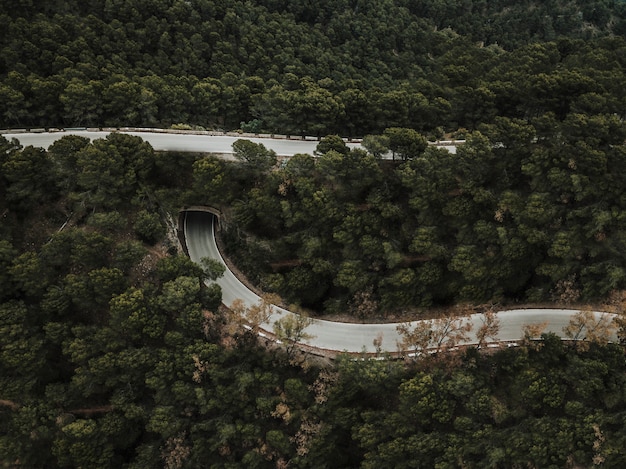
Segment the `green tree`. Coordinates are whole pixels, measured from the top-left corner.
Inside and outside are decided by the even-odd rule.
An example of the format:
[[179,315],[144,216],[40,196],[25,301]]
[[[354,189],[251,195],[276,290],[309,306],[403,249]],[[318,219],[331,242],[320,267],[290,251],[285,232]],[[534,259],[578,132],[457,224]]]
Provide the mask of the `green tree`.
[[394,158],[397,154],[403,160],[414,158],[423,153],[427,146],[427,139],[413,129],[392,127],[394,128],[386,128],[383,135],[388,139],[388,147],[392,152]]
[[150,307],[150,303],[143,290],[132,286],[131,288],[111,298],[110,303],[110,324],[112,328],[122,335],[126,337],[131,341],[139,343],[147,337],[153,339],[160,338],[165,330],[166,320],[165,316],[158,313],[156,309]]
[[11,266],[9,272],[13,283],[26,298],[36,298],[44,292],[49,283],[49,272],[45,265],[38,254],[32,251],[26,251],[14,258]]
[[220,262],[214,259],[208,258],[201,258],[200,264],[204,272],[204,278],[213,281],[223,276],[226,270],[226,266]]
[[106,139],[96,140],[93,144],[82,149],[77,156],[78,173],[77,178],[78,188],[82,191],[78,196],[83,200],[95,206],[101,206],[107,208],[112,208],[119,204],[124,198],[133,195],[140,185],[147,177],[154,165],[154,153],[151,146],[140,138],[122,134],[112,133]]
[[251,175],[256,179],[276,164],[277,158],[275,152],[266,148],[263,144],[259,143],[258,144],[246,139],[239,139],[232,144],[234,156],[242,165],[247,171]]
[[0,302],[5,298],[11,297],[13,292],[13,288],[10,271],[13,259],[17,256],[17,251],[14,247],[8,240],[0,239],[0,283],[4,286],[0,294]]
[[296,314],[286,314],[273,323],[273,331],[277,339],[283,342],[287,342],[286,350],[290,357],[297,345],[311,340],[314,336],[309,333],[305,332],[306,328],[312,324],[313,320],[301,311]]
[[139,237],[141,239],[149,244],[153,245],[165,236],[166,229],[161,220],[160,216],[156,213],[145,210],[142,210],[137,213],[137,218],[133,226],[136,233]]
[[74,126],[92,125],[99,122],[102,112],[102,91],[103,86],[99,81],[91,80],[87,82],[74,77],[67,85],[59,97],[60,102],[63,106],[64,116],[67,122]]
[[88,138],[75,135],[67,135],[56,141],[49,147],[48,152],[53,162],[55,173],[55,178],[60,189],[66,194],[75,190],[76,185],[77,167],[77,157],[79,152],[87,147],[91,143]]
[[382,158],[389,150],[389,144],[388,137],[384,135],[366,135],[362,141],[362,145],[366,150],[377,158]]
[[173,315],[180,314],[186,309],[189,304],[197,300],[200,292],[200,284],[198,280],[192,277],[180,276],[173,280],[164,283],[162,291],[158,298],[158,305],[166,312]]
[[322,138],[318,144],[314,153],[318,156],[326,154],[328,151],[332,150],[344,155],[350,152],[348,147],[345,143],[342,138],[337,135],[329,135]]
[[222,85],[220,81],[215,79],[207,78],[195,84],[191,91],[195,105],[197,119],[199,124],[210,123],[217,122],[217,118],[221,103]]
[[141,85],[123,76],[117,76],[115,81],[104,86],[102,90],[102,107],[103,111],[102,116],[106,125],[125,125],[130,126],[142,124],[142,89]]
[[46,358],[46,346],[44,337],[40,329],[32,319],[33,310],[28,308],[26,304],[20,301],[10,301],[0,305],[0,330],[4,337],[3,346],[0,352],[0,369],[2,370],[0,382],[3,398],[18,403],[34,397],[32,393],[35,389],[50,378],[50,372]]
[[52,161],[45,150],[29,146],[21,151],[11,152],[1,166],[3,177],[6,181],[6,200],[13,209],[21,211],[31,209],[55,197],[54,184],[52,178]]
[[223,202],[228,202],[232,199],[234,191],[230,191],[231,185],[227,181],[229,174],[222,161],[211,155],[206,157],[197,159],[193,164],[193,179],[194,201],[205,202],[215,206],[220,206]]
[[28,111],[26,105],[26,100],[24,95],[20,90],[15,88],[9,84],[3,83],[0,87],[0,96],[2,104],[0,110],[4,121],[11,124],[21,125],[21,123],[28,115]]
[[205,274],[201,266],[193,262],[189,257],[181,255],[176,256],[170,256],[159,259],[155,268],[155,272],[159,281],[164,283],[175,280],[177,278],[183,276],[188,276],[198,278],[202,278]]

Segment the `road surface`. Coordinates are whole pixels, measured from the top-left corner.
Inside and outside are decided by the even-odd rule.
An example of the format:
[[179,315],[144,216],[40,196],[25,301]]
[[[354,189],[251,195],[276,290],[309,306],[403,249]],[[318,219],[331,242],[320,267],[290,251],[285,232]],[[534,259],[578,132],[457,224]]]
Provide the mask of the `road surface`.
[[[314,337],[306,343],[316,348],[338,352],[358,353],[362,352],[373,353],[377,351],[373,341],[382,336],[382,351],[398,352],[397,344],[402,339],[397,330],[398,323],[372,324],[340,323],[317,319],[304,331]],[[226,265],[217,247],[214,235],[214,224],[215,216],[207,212],[191,211],[186,213],[184,229],[186,242],[190,258],[195,262],[199,262],[202,258],[209,257],[222,263],[226,268],[224,276],[216,281],[222,287],[223,303],[230,306],[236,299],[242,299],[247,307],[258,303],[260,298],[239,281]],[[548,322],[545,332],[552,332],[563,337],[563,328],[567,326],[571,317],[578,310],[540,309],[520,309],[500,312],[496,314],[500,320],[500,331],[498,337],[499,341],[519,341],[523,336],[523,329],[525,325]],[[267,324],[261,326],[271,333],[273,322],[286,314],[293,314],[284,309],[276,307],[274,313]],[[470,318],[475,330],[482,324],[481,319],[482,315],[474,314]],[[467,345],[478,343],[472,330]],[[596,313],[598,319],[602,313]]]
[[[232,144],[241,137],[218,135],[185,134],[124,131],[122,133],[141,137],[145,141],[151,144],[156,151],[208,152],[228,155],[233,153]],[[4,133],[6,139],[17,138],[24,147],[30,145],[46,149],[57,140],[66,135],[76,135],[86,137],[92,140],[104,138],[111,132],[103,131],[69,130],[60,132],[40,133]],[[314,140],[297,140],[262,138],[246,138],[256,143],[262,143],[269,149],[273,150],[280,156],[292,156],[297,153],[304,153],[313,154],[318,142]],[[359,147],[357,143],[349,143],[349,147]]]
[[[382,336],[381,349],[394,353],[401,338],[396,329],[398,324],[356,324],[315,320],[305,331],[314,337],[307,343],[316,348],[334,351],[359,352],[375,352],[374,340]],[[123,133],[139,136],[159,151],[178,151],[219,153],[228,156],[232,151],[232,143],[240,137],[152,132],[123,131]],[[548,326],[545,330],[560,335],[576,310],[539,309],[525,309],[499,312],[500,326],[499,341],[517,341],[523,336],[523,325],[541,323],[547,320]],[[188,251],[191,259],[197,262],[204,257],[210,257],[224,263],[217,248],[213,232],[213,216],[202,212],[189,212],[186,218],[185,228]],[[15,137],[25,146],[31,145],[36,147],[47,148],[55,141],[66,135],[80,135],[92,140],[106,137],[110,131],[66,130],[61,132],[9,133],[2,134],[8,139]],[[229,306],[236,299],[241,299],[248,307],[259,302],[259,297],[242,284],[228,268],[224,277],[218,280],[222,290],[224,303]],[[296,140],[261,138],[249,138],[256,143],[261,143],[281,156],[291,156],[297,153],[313,154],[318,142],[314,140]],[[287,314],[293,314],[277,306],[269,322],[262,327],[271,332],[274,321]],[[476,329],[481,323],[480,314],[469,317]],[[477,343],[476,339],[471,332],[468,344]],[[454,153],[456,146],[442,146]],[[358,147],[358,144],[350,143],[349,147]]]
[[[151,144],[156,151],[206,152],[227,155],[232,154],[232,143],[241,138],[246,138],[256,143],[261,143],[281,156],[289,157],[297,153],[313,154],[318,144],[317,140],[297,140],[273,138],[263,138],[217,135],[184,134],[160,132],[136,131],[119,131],[123,133],[140,137],[145,141]],[[77,135],[86,137],[92,140],[104,138],[111,132],[105,131],[73,130],[67,130],[58,132],[24,133],[3,133],[4,137],[8,139],[17,138],[23,146],[32,146],[46,149],[56,141],[66,135]],[[439,145],[440,148],[445,148],[452,153],[456,153],[456,145]],[[347,143],[349,148],[360,148],[360,143]]]

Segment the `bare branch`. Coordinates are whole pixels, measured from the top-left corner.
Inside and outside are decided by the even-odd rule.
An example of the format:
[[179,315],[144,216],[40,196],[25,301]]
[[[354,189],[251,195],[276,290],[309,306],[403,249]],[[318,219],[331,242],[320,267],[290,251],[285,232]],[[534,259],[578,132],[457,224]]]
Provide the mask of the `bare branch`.
[[0,406],[4,406],[9,408],[12,410],[16,410],[20,408],[20,405],[16,403],[13,401],[2,399],[0,399]]
[[618,323],[609,315],[604,313],[599,315],[589,310],[583,310],[575,314],[570,320],[567,326],[562,329],[566,337],[574,341],[576,346],[580,350],[588,350],[591,343],[603,345],[608,343],[618,327]]
[[291,355],[298,343],[305,342],[315,337],[312,334],[306,333],[305,330],[308,326],[312,324],[313,320],[309,317],[302,313],[298,314],[294,314],[288,313],[273,323],[273,332],[280,341],[287,342],[288,344],[286,348],[288,355]]
[[373,340],[372,343],[375,348],[377,355],[379,355],[382,353],[383,333],[379,332]]
[[398,344],[399,351],[404,353],[412,351],[422,352],[428,349],[430,346],[432,334],[431,325],[430,321],[419,321],[414,325],[409,322],[402,323],[397,326],[397,330],[402,339]]
[[484,347],[487,342],[497,340],[500,329],[501,323],[494,310],[486,310],[481,317],[482,325],[477,329],[476,335],[479,347]]
[[398,344],[399,351],[406,352],[410,351],[423,352],[428,349],[433,349],[436,353],[453,348],[458,345],[469,340],[469,333],[472,329],[472,324],[467,318],[448,316],[429,321],[418,321],[415,323],[402,323],[397,326],[397,330],[402,339]]
[[541,336],[548,324],[548,321],[540,323],[529,324],[523,325],[523,334],[522,341],[525,345],[530,346],[534,344],[535,348],[539,349],[542,345],[537,342],[541,339]]
[[258,334],[262,324],[267,324],[274,311],[274,305],[280,302],[280,297],[275,294],[265,294],[261,296],[260,300],[257,304],[247,307],[242,300],[237,299],[231,304],[230,311],[230,323],[234,325],[236,329],[244,327],[253,333]]
[[433,326],[433,333],[432,340],[435,346],[437,352],[450,349],[460,344],[469,340],[469,333],[472,329],[472,324],[468,319],[460,317],[445,316],[435,320]]

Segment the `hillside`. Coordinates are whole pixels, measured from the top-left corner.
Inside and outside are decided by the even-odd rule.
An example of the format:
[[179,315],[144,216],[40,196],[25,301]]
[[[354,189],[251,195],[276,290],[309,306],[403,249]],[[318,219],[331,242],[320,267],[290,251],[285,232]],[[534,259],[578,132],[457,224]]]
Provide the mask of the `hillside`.
[[[263,146],[238,141],[233,164],[205,154],[156,152],[139,138],[115,132],[98,141],[68,135],[46,150],[0,138],[0,467],[37,469],[278,468],[557,468],[626,467],[626,367],[623,344],[607,343],[601,327],[583,314],[574,318],[567,343],[531,323],[517,347],[453,349],[443,338],[435,353],[340,357],[331,362],[285,343],[267,343],[253,325],[222,306],[215,263],[193,264],[180,250],[173,220],[184,205],[210,204],[223,210],[223,241],[234,262],[263,290],[280,292],[284,299],[325,313],[369,319],[388,314],[416,314],[432,306],[490,309],[494,302],[595,302],[618,315],[617,336],[626,338],[625,137],[626,8],[623,1],[496,2],[436,0],[255,1],[161,0],[54,1],[4,0],[0,5],[0,127],[121,126],[181,126],[320,135],[317,159],[303,154],[281,162]],[[451,132],[468,140],[455,156],[427,145],[426,140]],[[349,151],[340,137],[364,136],[364,150]],[[411,347],[432,339],[432,331],[415,329]],[[248,319],[264,312],[242,311]],[[396,160],[378,158],[390,151]]]
[[[615,84],[622,82],[626,9],[624,2],[606,1],[528,2],[440,1],[327,1],[314,3],[270,1],[245,2],[114,0],[104,2],[49,1],[39,10],[26,1],[5,1],[0,8],[0,127],[149,126],[168,127],[175,122],[204,127],[299,134],[361,136],[396,126],[413,128],[427,133],[464,127],[471,128],[496,116],[523,117],[543,110],[546,96],[555,94],[572,100],[585,93],[600,93],[609,112],[621,112],[625,107],[613,102]],[[553,111],[563,113],[564,102]]]

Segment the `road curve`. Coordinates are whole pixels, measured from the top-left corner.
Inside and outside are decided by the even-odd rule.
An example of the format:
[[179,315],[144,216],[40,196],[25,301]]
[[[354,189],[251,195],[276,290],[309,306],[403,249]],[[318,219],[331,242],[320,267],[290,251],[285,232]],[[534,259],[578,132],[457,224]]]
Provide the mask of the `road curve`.
[[[325,350],[355,353],[363,352],[372,353],[377,351],[373,341],[382,336],[382,351],[394,352],[398,350],[397,344],[401,338],[397,330],[398,323],[370,324],[342,323],[316,319],[305,331],[314,337],[306,343],[311,346]],[[222,287],[223,304],[230,305],[236,299],[242,299],[247,306],[257,304],[260,298],[237,279],[235,275],[228,269],[217,247],[214,234],[214,227],[215,216],[207,212],[189,211],[185,215],[184,232],[189,256],[195,263],[206,257],[217,260],[226,267],[225,275],[216,282]],[[552,332],[563,337],[563,328],[568,324],[571,317],[578,310],[544,309],[520,309],[499,312],[500,328],[498,339],[502,341],[518,341],[523,335],[524,325],[547,322],[546,332]],[[268,323],[261,325],[265,330],[272,331],[273,322],[286,314],[294,314],[276,306],[274,312]],[[481,315],[477,314],[470,317],[475,329],[481,325]],[[467,345],[476,344],[477,340],[472,330]],[[599,318],[602,313],[595,313]]]
[[[305,331],[315,337],[308,342],[311,346],[332,351],[363,352],[375,352],[374,340],[382,336],[382,350],[395,353],[400,338],[395,323],[379,324],[356,324],[316,320]],[[240,137],[124,130],[120,132],[138,136],[152,145],[155,150],[162,151],[210,152],[228,156],[232,154],[232,143]],[[523,325],[548,322],[547,331],[560,335],[576,310],[542,309],[525,309],[499,312],[501,341],[517,341],[523,334]],[[204,257],[211,257],[223,263],[214,238],[212,216],[205,213],[189,212],[185,224],[187,245],[191,259],[197,262]],[[17,138],[22,145],[46,148],[65,135],[79,135],[93,140],[106,137],[110,131],[67,130],[59,132],[4,132],[3,136],[8,139]],[[261,143],[281,156],[291,156],[297,153],[313,154],[318,142],[314,140],[296,140],[261,138],[248,138],[256,143]],[[230,305],[236,299],[242,299],[247,306],[258,302],[259,297],[246,287],[227,269],[225,275],[218,282],[222,288],[224,304]],[[273,322],[285,314],[293,314],[276,306],[274,315],[264,327],[271,332]],[[469,319],[476,325],[481,325],[480,315],[475,315]],[[476,338],[470,333],[468,344],[476,343]],[[455,146],[442,146],[451,152],[455,152]],[[349,144],[351,148],[359,144]]]

